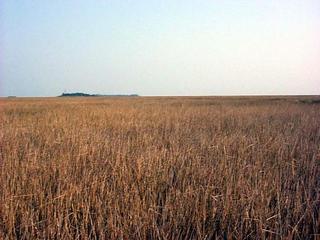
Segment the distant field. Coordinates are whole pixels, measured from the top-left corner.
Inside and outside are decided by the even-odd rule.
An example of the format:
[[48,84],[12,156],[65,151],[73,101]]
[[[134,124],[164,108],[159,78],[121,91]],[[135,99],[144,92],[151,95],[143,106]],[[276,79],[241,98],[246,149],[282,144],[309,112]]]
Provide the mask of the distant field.
[[318,97],[186,97],[80,98],[0,98],[0,239],[282,239],[320,239],[320,106]]

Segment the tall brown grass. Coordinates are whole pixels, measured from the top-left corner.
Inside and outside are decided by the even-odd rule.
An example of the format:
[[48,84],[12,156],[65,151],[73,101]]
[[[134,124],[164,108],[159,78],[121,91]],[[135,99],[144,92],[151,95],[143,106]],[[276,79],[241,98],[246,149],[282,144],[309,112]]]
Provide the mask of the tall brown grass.
[[306,239],[316,239],[320,233],[320,105],[300,103],[291,98],[167,98],[87,98],[1,99],[0,110],[0,239]]

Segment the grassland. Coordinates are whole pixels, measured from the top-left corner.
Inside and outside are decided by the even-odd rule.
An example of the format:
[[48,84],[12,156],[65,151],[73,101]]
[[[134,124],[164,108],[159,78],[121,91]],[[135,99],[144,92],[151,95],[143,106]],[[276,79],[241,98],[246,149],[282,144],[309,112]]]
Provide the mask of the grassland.
[[241,97],[140,98],[28,98],[0,99],[0,239],[316,239],[320,233],[320,103],[302,100],[296,97]]

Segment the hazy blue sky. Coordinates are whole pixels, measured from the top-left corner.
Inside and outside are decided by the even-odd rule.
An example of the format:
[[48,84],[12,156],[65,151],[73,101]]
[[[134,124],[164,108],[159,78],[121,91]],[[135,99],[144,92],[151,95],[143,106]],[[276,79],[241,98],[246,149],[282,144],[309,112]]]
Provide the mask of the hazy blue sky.
[[137,93],[143,95],[224,95],[247,94],[320,94],[320,0],[314,0],[232,0],[217,1],[193,0],[130,0],[98,0],[94,1],[74,0],[0,0],[0,95],[37,96],[56,96],[64,91],[115,94]]

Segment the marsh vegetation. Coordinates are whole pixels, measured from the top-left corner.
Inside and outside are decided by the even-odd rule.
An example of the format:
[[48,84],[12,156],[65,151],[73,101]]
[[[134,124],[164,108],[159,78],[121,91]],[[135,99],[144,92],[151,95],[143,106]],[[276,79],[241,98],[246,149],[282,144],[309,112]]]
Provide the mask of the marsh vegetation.
[[314,239],[319,236],[320,222],[320,104],[304,104],[291,97],[264,98],[188,97],[154,98],[65,98],[21,99],[1,99],[0,117],[0,239]]

